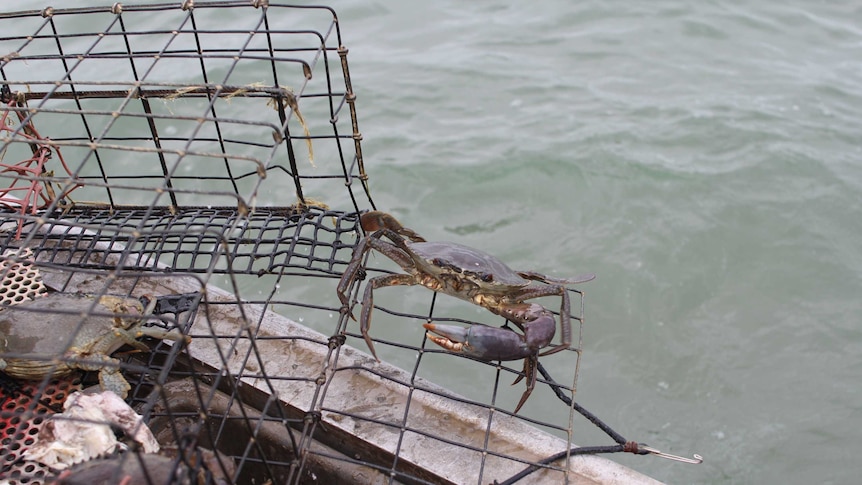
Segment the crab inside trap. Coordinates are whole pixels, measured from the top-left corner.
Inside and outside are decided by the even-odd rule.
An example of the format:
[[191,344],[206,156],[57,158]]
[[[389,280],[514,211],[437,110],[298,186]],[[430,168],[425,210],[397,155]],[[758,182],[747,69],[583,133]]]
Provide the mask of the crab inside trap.
[[[24,348],[2,349],[1,358],[26,365],[19,378],[3,374],[1,479],[37,484],[61,472],[26,459],[25,452],[44,420],[62,411],[62,402],[76,388],[99,390],[118,377],[128,385],[127,401],[155,435],[163,451],[146,458],[170,467],[169,477],[194,477],[212,483],[335,481],[445,483],[503,480],[530,466],[538,467],[529,480],[621,482],[650,482],[648,478],[600,457],[568,457],[545,464],[542,459],[573,446],[572,409],[563,409],[560,419],[545,421],[514,415],[496,394],[462,397],[421,377],[421,342],[377,343],[418,356],[410,372],[377,361],[350,345],[364,345],[336,295],[336,286],[362,234],[357,214],[373,209],[373,172],[362,149],[361,92],[351,81],[348,44],[335,11],[327,7],[185,2],[181,5],[129,5],[0,13],[0,265],[4,310],[29,311],[34,321],[51,321],[71,344],[90,319],[103,318],[102,330],[84,341],[86,350],[47,356]],[[98,461],[121,478],[140,471],[131,465],[136,446],[125,442],[128,449]],[[400,325],[420,324],[426,309],[378,310]],[[50,310],[26,302],[75,294],[84,304]],[[495,379],[512,380],[520,368],[470,362]],[[113,324],[133,329],[133,343],[115,340]],[[142,329],[177,333],[183,338],[147,338]],[[140,302],[117,307],[100,304],[106,296]],[[388,271],[372,265],[364,270],[375,275]]]

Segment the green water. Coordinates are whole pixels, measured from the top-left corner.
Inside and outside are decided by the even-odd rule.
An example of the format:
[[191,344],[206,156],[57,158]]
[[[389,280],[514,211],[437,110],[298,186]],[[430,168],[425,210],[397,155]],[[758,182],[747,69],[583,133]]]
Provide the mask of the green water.
[[[711,2],[689,8],[680,2],[545,2],[458,4],[354,3],[340,10],[353,53],[352,63],[377,201],[432,238],[454,240],[486,249],[517,266],[567,274],[593,270],[599,277],[587,286],[584,352],[578,400],[626,435],[678,454],[702,453],[706,460],[700,467],[635,456],[619,460],[659,479],[675,483],[852,483],[862,472],[850,445],[862,437],[862,328],[862,212],[859,207],[862,184],[862,8],[849,2],[761,4],[753,2]],[[557,406],[548,392],[533,397]],[[538,417],[553,410],[528,406]]]
[[[346,34],[352,38],[352,61],[377,201],[432,238],[449,239],[484,248],[519,267],[569,274],[590,270],[599,276],[586,287],[585,351],[578,393],[580,402],[628,436],[680,454],[701,453],[707,461],[698,467],[633,456],[620,461],[662,480],[677,483],[852,483],[862,472],[851,445],[862,431],[862,328],[862,212],[859,205],[862,182],[862,9],[848,2],[811,5],[806,2],[767,7],[754,2],[714,2],[690,8],[676,2],[561,2],[483,3],[465,9],[454,2],[424,7],[388,2],[342,9]],[[548,392],[536,398],[554,402]]]
[[[853,483],[862,472],[853,447],[862,437],[862,300],[862,211],[859,206],[862,180],[862,8],[852,2],[706,2],[692,7],[680,2],[401,2],[333,1],[348,48],[366,161],[375,202],[430,239],[451,240],[483,249],[518,267],[563,276],[595,271],[599,278],[585,286],[584,356],[578,386],[579,401],[629,438],[681,455],[702,454],[706,461],[698,467],[647,457],[614,457],[625,464],[670,483]],[[462,359],[441,359],[426,376],[465,395],[487,376],[487,367],[461,368]],[[546,389],[537,389],[524,411],[527,415],[565,422],[568,413]],[[390,303],[406,297],[405,309],[420,311],[428,296],[416,289],[386,289]],[[423,332],[418,328],[383,329],[389,339],[415,342]],[[580,444],[607,444],[599,434],[575,436]],[[30,1],[13,0],[5,9],[38,8]],[[550,357],[545,364],[557,374],[561,360]],[[521,393],[520,387],[505,394],[509,402]]]

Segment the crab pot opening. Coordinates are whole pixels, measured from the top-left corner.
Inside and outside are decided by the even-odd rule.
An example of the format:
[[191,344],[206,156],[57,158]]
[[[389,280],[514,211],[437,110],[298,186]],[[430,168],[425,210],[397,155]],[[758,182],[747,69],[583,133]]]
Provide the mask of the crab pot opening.
[[[448,304],[423,288],[412,289],[409,298],[381,294],[371,335],[379,352],[403,368],[372,359],[351,315],[361,310],[358,296],[370,278],[399,271],[383,258],[363,259],[358,276],[346,289],[350,310],[343,307],[336,290],[363,234],[359,215],[376,207],[371,195],[372,171],[363,154],[361,126],[341,23],[331,7],[232,2],[131,5],[0,13],[0,326],[0,391],[0,482],[41,483],[58,476],[78,478],[100,474],[131,482],[149,469],[164,482],[247,483],[279,482],[452,483],[504,481],[527,469],[530,481],[628,483],[651,480],[602,457],[576,455],[574,422],[583,421],[574,406],[584,294],[572,290],[573,349],[554,355],[571,372],[555,384],[540,375],[536,391],[557,389],[562,398],[557,414],[541,416],[511,412],[524,388],[507,388],[522,369],[522,362],[488,362],[451,355],[425,339],[421,324],[431,320],[468,326],[501,318]],[[76,452],[79,464],[36,459],[36,445],[76,446],[42,430],[77,421],[102,426],[106,449]],[[438,363],[459,358],[486,381],[463,397],[443,387],[457,382]],[[386,328],[416,327],[410,339],[387,335]],[[87,408],[72,401],[103,398],[116,404]],[[61,344],[48,353],[40,350],[49,336]],[[134,427],[116,417],[141,416]],[[5,338],[29,334],[28,341]],[[121,406],[107,396],[123,396]]]

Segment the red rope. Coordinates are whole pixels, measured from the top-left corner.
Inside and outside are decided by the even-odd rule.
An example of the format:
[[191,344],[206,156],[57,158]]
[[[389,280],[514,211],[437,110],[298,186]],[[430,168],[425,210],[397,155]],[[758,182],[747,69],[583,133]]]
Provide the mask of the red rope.
[[[25,111],[5,109],[0,112],[0,131],[11,133],[9,140],[21,141],[30,145],[33,152],[32,157],[13,164],[0,163],[0,175],[10,181],[8,186],[0,189],[0,205],[18,210],[22,216],[37,214],[38,210],[43,209],[51,204],[57,196],[50,184],[53,172],[46,172],[45,166],[55,153],[67,175],[72,176],[59,148],[53,145],[49,139],[40,135],[33,124],[32,119],[27,120]],[[16,132],[9,117],[12,112],[17,114],[20,123],[24,123],[24,127]],[[18,223],[16,239],[20,238],[24,222],[23,216]],[[81,185],[76,184],[59,195],[63,198]],[[16,108],[18,104],[13,97],[6,105],[10,108]]]

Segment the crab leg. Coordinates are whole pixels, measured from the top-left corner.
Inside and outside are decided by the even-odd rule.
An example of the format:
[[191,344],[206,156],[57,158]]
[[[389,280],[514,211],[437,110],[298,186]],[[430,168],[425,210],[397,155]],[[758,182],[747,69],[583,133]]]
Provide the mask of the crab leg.
[[360,240],[355,249],[346,269],[344,271],[337,287],[337,293],[342,304],[347,309],[349,302],[347,294],[349,288],[353,282],[359,270],[362,263],[362,258],[369,249],[368,245],[371,238],[365,238]]
[[366,286],[362,302],[363,307],[360,316],[360,331],[374,358],[379,362],[372,340],[369,335],[370,323],[370,317],[373,307],[373,290],[383,287],[392,286],[408,286],[417,284],[411,275],[403,274],[394,274],[375,277],[369,280]]
[[76,356],[69,356],[75,360],[75,368],[88,371],[97,371],[101,389],[113,392],[125,400],[131,387],[131,386],[120,371],[121,360],[105,355],[92,355],[87,357],[87,361],[77,361]]
[[403,246],[403,240],[398,235],[387,230],[382,230],[376,232],[369,236],[360,240],[355,249],[351,259],[341,278],[337,287],[337,293],[342,304],[346,309],[349,305],[349,300],[347,294],[349,288],[353,282],[362,264],[362,259],[365,253],[372,249],[377,250],[394,261],[403,268],[409,268],[413,267],[413,262],[403,248],[379,239],[385,235],[391,239],[393,236],[401,241],[401,246]]
[[553,354],[569,347],[571,343],[570,301],[566,285],[574,285],[591,281],[597,276],[593,273],[587,273],[568,279],[555,278],[539,273],[531,271],[518,271],[517,274],[523,278],[544,283],[548,285],[544,287],[528,287],[517,295],[519,301],[545,296],[560,295],[562,300],[560,315],[561,343],[540,354],[541,356]]
[[595,273],[587,273],[571,278],[555,278],[539,273],[531,271],[517,271],[516,273],[523,278],[548,284],[569,285],[582,284],[591,281],[596,277]]
[[[554,346],[538,355],[542,356],[549,355],[563,350],[570,347],[572,339],[572,333],[570,317],[570,300],[567,288],[561,285],[549,285],[545,286],[532,286],[519,291],[511,300],[520,301],[547,296],[560,296],[562,301],[559,320],[561,333],[561,343]],[[545,309],[539,305],[535,305],[540,311],[531,307],[525,310],[523,302],[516,304],[504,304],[497,307],[486,306],[487,309],[512,321],[522,328],[525,324],[536,318]]]
[[536,374],[536,370],[538,363],[538,355],[534,355],[524,358],[524,363],[523,374],[518,376],[512,384],[515,385],[526,376],[526,388],[514,411],[514,414],[518,412],[534,390],[537,378]]
[[[338,296],[343,306],[348,307],[347,292],[361,266],[364,254],[371,249],[376,249],[394,261],[403,268],[412,268],[413,264],[403,238],[405,237],[415,242],[425,242],[423,238],[413,231],[402,226],[392,215],[379,211],[370,211],[360,216],[360,224],[363,230],[371,234],[359,241],[337,287]],[[379,239],[384,236],[393,241],[394,244],[387,243]]]
[[[349,312],[349,300],[347,294],[359,271],[365,253],[373,249],[388,257],[406,271],[411,272],[415,270],[415,265],[409,254],[409,250],[402,235],[414,241],[425,241],[418,234],[402,226],[391,216],[381,212],[374,211],[362,215],[361,222],[363,229],[367,231],[374,230],[376,231],[359,241],[350,261],[337,286],[337,292],[344,309]],[[370,325],[370,317],[373,307],[373,290],[387,286],[406,286],[418,284],[411,274],[396,274],[374,277],[367,283],[362,302],[362,310],[360,316],[360,327],[361,333],[375,359],[379,361],[371,339],[368,333]],[[390,239],[392,243],[381,240],[382,236]],[[351,312],[350,317],[355,319]]]

